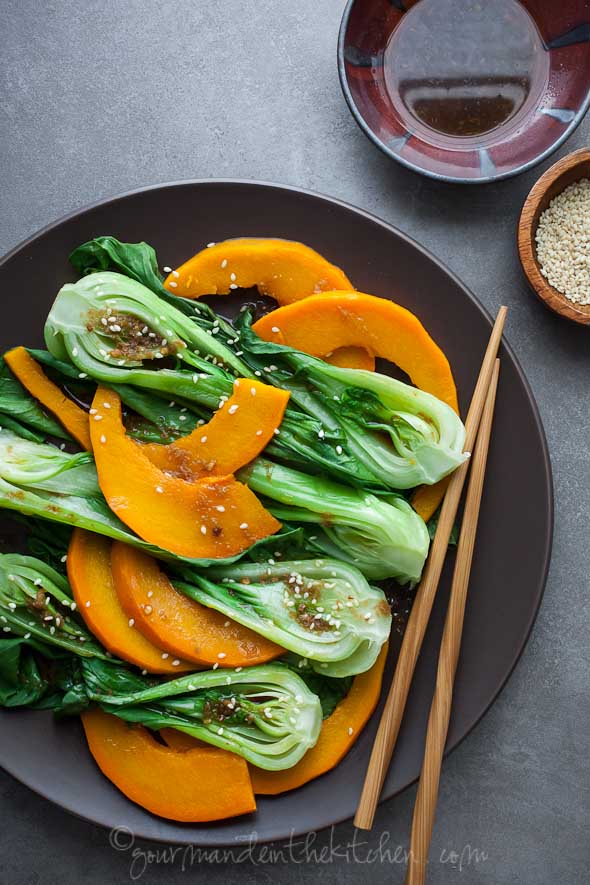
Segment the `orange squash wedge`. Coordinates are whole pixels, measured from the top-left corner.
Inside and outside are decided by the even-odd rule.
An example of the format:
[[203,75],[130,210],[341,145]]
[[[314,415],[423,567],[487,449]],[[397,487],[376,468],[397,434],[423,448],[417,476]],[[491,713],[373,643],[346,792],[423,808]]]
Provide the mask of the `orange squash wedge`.
[[[448,360],[427,332],[417,317],[406,309],[388,300],[358,292],[334,292],[316,296],[312,301],[301,301],[278,309],[261,318],[253,327],[259,336],[266,340],[288,345],[317,357],[338,348],[363,344],[371,354],[390,361],[405,371],[416,386],[434,395],[458,411],[458,402],[455,384]],[[426,522],[437,509],[441,502],[449,480],[444,479],[436,485],[418,488],[411,503]]]
[[166,727],[159,730],[159,734],[166,744],[166,745],[179,752],[186,752],[197,748],[210,749],[216,749],[209,744],[174,728],[170,728]]
[[337,349],[326,355],[325,360],[333,365],[345,368],[358,369],[369,371],[375,371],[375,357],[364,348],[358,347],[346,346]]
[[[196,298],[209,294],[227,294],[234,288],[257,287],[260,293],[273,298],[282,306],[326,290],[352,290],[353,286],[344,273],[314,250],[299,242],[269,238],[237,238],[221,242],[200,251],[168,276],[164,284],[169,291],[186,298]],[[326,360],[335,364],[352,368],[374,368],[374,360],[364,349],[362,355],[357,352],[360,348],[351,348],[346,355],[336,352]]]
[[379,699],[384,668],[387,655],[387,644],[385,644],[376,662],[370,670],[355,677],[349,692],[324,722],[317,742],[294,767],[281,771],[268,771],[250,765],[250,774],[255,794],[276,795],[299,787],[334,768],[350,750],[375,709]]
[[217,664],[221,667],[241,667],[264,663],[284,654],[284,649],[220,613],[190,599],[175,589],[154,558],[139,550],[123,543],[115,542],[112,549],[111,562],[116,594],[127,616],[134,619],[135,625],[149,640],[179,658],[183,658],[205,667]]
[[91,452],[92,448],[89,426],[88,414],[62,392],[59,387],[50,380],[37,362],[24,347],[20,346],[7,352],[4,356],[5,361],[13,373],[32,396],[36,398],[62,425],[79,444],[84,449]]
[[102,536],[77,528],[73,532],[68,551],[67,566],[68,575],[78,609],[91,632],[96,636],[109,652],[149,672],[169,674],[196,669],[195,665],[183,661],[173,664],[177,658],[151,642],[130,623],[130,619],[121,606],[115,591],[111,567],[111,541]]
[[278,309],[262,317],[252,328],[264,340],[287,345],[318,357],[339,347],[364,345],[372,353],[395,364],[407,373],[416,386],[432,394],[458,410],[457,394],[450,366],[444,354],[429,335],[416,316],[401,306],[384,299],[358,292],[332,292],[319,295],[313,299],[300,301]]
[[281,525],[262,505],[251,491],[232,476],[206,477],[191,483],[169,474],[153,464],[141,448],[126,434],[122,419],[120,398],[114,391],[98,387],[93,403],[94,412],[90,425],[99,485],[112,511],[142,539],[180,556],[201,559],[225,558],[241,553],[255,542],[275,533]]
[[205,475],[224,475],[232,474],[255,458],[266,446],[281,423],[290,396],[289,392],[266,385],[256,380],[236,379],[233,393],[223,407],[217,410],[209,422],[203,426],[198,427],[189,434],[167,445],[136,443],[153,464],[184,479],[194,480]]
[[249,778],[247,764],[240,756],[215,748],[197,748],[187,751],[178,751],[161,744],[141,725],[130,725],[119,718],[99,710],[91,710],[81,714],[83,726],[90,751],[103,774],[127,797],[155,815],[172,820],[186,822],[208,822],[250,813],[257,808]]
[[196,298],[209,294],[228,294],[232,289],[257,287],[260,293],[273,298],[282,306],[319,292],[353,288],[343,271],[330,263],[314,250],[300,242],[269,238],[237,238],[220,242],[197,253],[166,278],[164,285],[173,294],[188,298]]

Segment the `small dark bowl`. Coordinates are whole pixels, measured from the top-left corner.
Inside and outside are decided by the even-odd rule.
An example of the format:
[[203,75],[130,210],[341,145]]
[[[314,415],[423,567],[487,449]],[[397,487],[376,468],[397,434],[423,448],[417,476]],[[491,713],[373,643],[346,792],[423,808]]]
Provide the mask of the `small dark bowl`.
[[[433,178],[462,183],[484,183],[509,177],[527,170],[548,157],[568,138],[580,122],[590,104],[590,6],[586,0],[560,0],[559,4],[543,0],[503,0],[496,5],[474,4],[481,15],[486,15],[503,49],[504,39],[513,41],[517,69],[521,63],[518,40],[520,27],[525,29],[525,43],[535,61],[535,72],[524,90],[518,70],[511,87],[525,96],[504,121],[480,134],[450,134],[434,128],[410,110],[407,98],[412,88],[415,95],[428,95],[423,83],[432,84],[432,79],[404,80],[404,98],[390,76],[391,66],[383,61],[399,61],[401,38],[419,40],[415,35],[422,33],[429,38],[423,43],[426,63],[444,53],[458,73],[455,81],[446,78],[438,92],[445,97],[447,113],[454,100],[453,87],[464,103],[473,73],[464,68],[473,47],[464,28],[462,42],[455,37],[468,17],[440,19],[442,6],[435,7],[432,0],[349,0],[341,24],[338,47],[338,62],[341,85],[350,110],[364,133],[384,152],[404,166]],[[430,4],[438,18],[431,29],[424,20],[414,29],[421,3]],[[487,76],[478,81],[493,99],[495,78]],[[459,0],[454,0],[455,11],[460,7]],[[423,57],[414,51],[410,58]],[[449,6],[452,0],[442,0]]]

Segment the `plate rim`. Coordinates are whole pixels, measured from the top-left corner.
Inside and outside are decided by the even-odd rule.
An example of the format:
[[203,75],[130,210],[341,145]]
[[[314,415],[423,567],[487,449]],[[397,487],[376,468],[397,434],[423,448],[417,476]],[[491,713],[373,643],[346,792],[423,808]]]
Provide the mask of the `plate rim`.
[[[472,291],[448,265],[408,234],[373,213],[338,198],[302,187],[263,180],[232,178],[188,178],[156,183],[124,191],[113,196],[101,198],[58,217],[22,240],[0,258],[0,269],[21,251],[42,236],[65,223],[96,209],[152,191],[190,187],[229,185],[256,189],[261,187],[275,191],[286,191],[334,205],[360,216],[406,242],[443,270],[471,301],[491,328],[494,322],[491,314]],[[507,666],[504,678],[483,710],[469,722],[462,736],[445,748],[445,758],[463,743],[489,711],[505,688],[522,656],[529,640],[544,597],[551,560],[554,535],[555,512],[553,474],[548,444],[538,405],[530,384],[512,347],[504,336],[501,345],[508,352],[532,408],[532,414],[541,444],[545,485],[547,492],[547,531],[545,541],[545,556],[536,604],[530,616],[522,641]],[[134,837],[162,844],[199,845],[205,847],[231,847],[245,844],[241,838],[222,838],[208,843],[205,831],[203,839],[191,838],[189,828],[185,838],[168,834],[156,835],[147,833],[136,827],[133,833]],[[113,828],[113,823],[90,817],[49,796],[46,792],[15,773],[2,761],[0,767],[14,779],[44,799],[80,819],[107,830]],[[254,844],[281,842],[308,832],[297,828],[271,836],[257,834],[253,823]],[[379,804],[402,794],[417,782],[417,777],[399,789],[390,791],[385,787],[379,799]],[[352,819],[352,813],[339,814],[326,824],[316,827],[315,833]],[[384,695],[382,687],[380,702],[371,719],[378,714]],[[173,823],[152,815],[158,821]],[[214,828],[219,835],[220,829]]]

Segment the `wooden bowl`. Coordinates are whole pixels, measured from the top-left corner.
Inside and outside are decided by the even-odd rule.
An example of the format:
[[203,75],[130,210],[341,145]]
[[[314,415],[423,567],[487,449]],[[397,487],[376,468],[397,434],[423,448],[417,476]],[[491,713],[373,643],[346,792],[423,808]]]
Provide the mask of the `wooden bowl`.
[[540,216],[547,208],[552,199],[570,185],[583,178],[590,178],[590,149],[584,148],[572,153],[561,159],[547,170],[539,179],[531,190],[524,204],[519,221],[518,234],[518,245],[521,262],[525,273],[532,288],[551,310],[570,320],[582,324],[590,324],[590,304],[584,305],[574,303],[552,286],[542,274],[537,256],[535,237]]

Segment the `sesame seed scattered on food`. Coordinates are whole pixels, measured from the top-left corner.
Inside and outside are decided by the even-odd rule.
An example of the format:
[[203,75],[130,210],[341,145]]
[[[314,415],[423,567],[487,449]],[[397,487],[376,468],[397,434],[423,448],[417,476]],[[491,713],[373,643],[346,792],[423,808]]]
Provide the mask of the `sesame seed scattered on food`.
[[219,652],[217,656],[220,660],[225,658],[226,657],[226,653],[222,652]]
[[207,529],[205,525],[201,525],[200,529],[201,533],[201,534],[206,535],[207,531]]
[[215,662],[212,667],[213,671],[214,670],[218,669],[219,665],[218,662]]
[[162,659],[165,660],[169,657],[169,653],[164,652],[164,653],[161,654]]
[[233,290],[237,289],[238,287],[239,286],[235,283],[230,283],[230,284],[229,288]]
[[180,660],[176,659],[172,661],[172,666],[174,666],[175,667],[180,665]]
[[169,286],[175,288],[177,287],[177,283],[174,281],[170,281],[169,284]]
[[128,622],[129,627],[133,627],[135,623],[135,620],[132,618],[130,618]]
[[276,326],[273,326],[271,330],[272,332],[276,334],[280,332],[280,328]]
[[179,276],[179,272],[177,270],[173,270],[172,273],[172,275],[176,278],[180,277]]
[[100,438],[100,442],[103,444],[105,444],[107,439],[105,435],[103,433]]
[[89,600],[85,602],[85,607],[88,608],[90,607],[91,603]]
[[152,613],[153,609],[151,605],[148,604],[144,606],[144,612],[146,615],[150,615]]
[[228,410],[229,414],[233,415],[237,411],[239,407],[237,404],[232,404],[234,405],[230,406]]
[[162,487],[158,485],[158,486],[155,487],[155,491],[160,494],[164,492],[163,491]]
[[239,527],[243,530],[248,529],[248,523],[244,522],[242,523],[241,523]]
[[219,512],[225,512],[225,506],[223,505],[216,505],[216,510]]
[[221,268],[224,269],[227,265],[227,259],[223,259],[221,263]]
[[211,242],[207,244],[207,248],[211,248],[211,247],[215,246],[215,242]]
[[94,415],[93,417],[95,421],[98,421],[102,420],[103,417],[104,416],[96,414],[98,415]]

